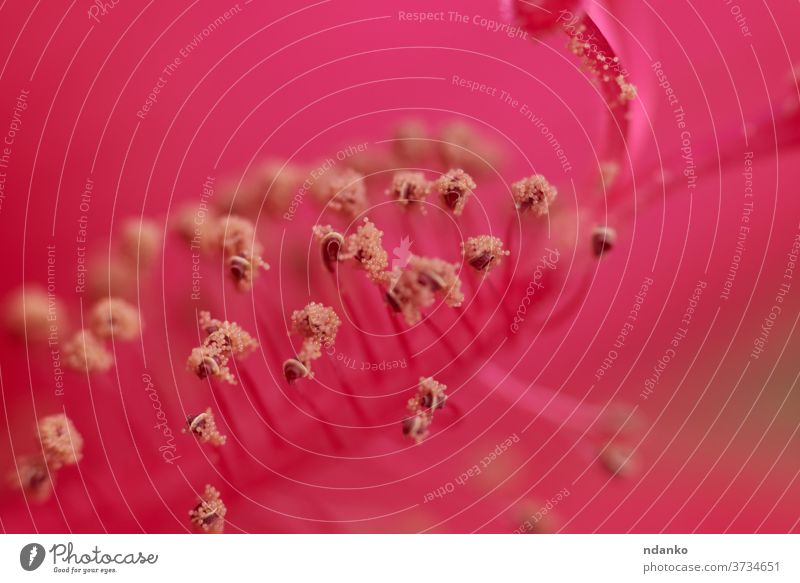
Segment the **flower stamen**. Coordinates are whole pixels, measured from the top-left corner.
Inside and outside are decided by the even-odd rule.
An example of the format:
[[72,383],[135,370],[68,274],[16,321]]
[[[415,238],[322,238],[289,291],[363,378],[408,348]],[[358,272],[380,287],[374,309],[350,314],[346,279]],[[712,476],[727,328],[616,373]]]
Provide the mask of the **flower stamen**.
[[226,506],[221,500],[219,491],[209,485],[206,485],[204,492],[198,499],[198,503],[189,513],[191,522],[196,528],[204,533],[217,534],[223,533],[225,521],[224,518],[227,512]]

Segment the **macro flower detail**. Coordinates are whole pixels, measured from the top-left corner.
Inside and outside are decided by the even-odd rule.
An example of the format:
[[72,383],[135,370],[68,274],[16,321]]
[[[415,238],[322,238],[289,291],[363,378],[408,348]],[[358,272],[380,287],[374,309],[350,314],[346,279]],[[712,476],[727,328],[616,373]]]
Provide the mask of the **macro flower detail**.
[[354,233],[346,237],[337,232],[329,225],[318,225],[313,228],[314,235],[321,245],[321,254],[324,264],[328,270],[332,271],[337,263],[349,260],[355,261],[359,267],[366,271],[368,278],[374,282],[380,282],[385,279],[388,266],[388,255],[382,245],[383,232],[376,227],[369,219],[365,217]]
[[212,319],[209,312],[204,311],[199,314],[198,323],[200,330],[206,335],[201,345],[193,349],[187,363],[187,367],[201,379],[209,377],[221,379],[231,384],[237,384],[228,364],[232,358],[241,358],[246,356],[256,348],[258,344],[247,332],[236,323]]
[[233,215],[224,219],[220,219],[215,227],[217,232],[217,244],[222,251],[232,278],[239,290],[244,291],[249,290],[259,269],[269,269],[269,265],[261,258],[263,247],[255,238],[255,226],[247,219]]
[[476,184],[472,177],[463,170],[459,169],[453,169],[439,177],[434,183],[434,187],[439,194],[445,207],[451,210],[454,215],[458,216],[462,214],[468,198],[473,192],[476,187]]
[[420,321],[423,311],[433,305],[438,297],[442,298],[446,305],[453,307],[459,307],[464,299],[460,279],[457,272],[457,265],[445,261],[441,259],[412,256],[406,267],[395,272],[386,283],[387,289],[385,293],[386,299],[393,310],[402,314],[407,324],[412,325]]
[[430,184],[426,179],[422,172],[414,172],[404,171],[395,173],[392,179],[392,183],[386,192],[387,195],[405,208],[410,208],[413,206],[419,206],[422,213],[426,213],[427,211],[424,204],[430,190]]
[[485,235],[475,237],[471,237],[462,243],[462,253],[467,263],[477,271],[487,274],[492,270],[500,265],[502,257],[510,254],[510,251],[504,250],[502,240],[497,237]]
[[357,229],[356,233],[348,237],[346,246],[348,255],[352,257],[367,273],[368,278],[375,282],[382,280],[388,267],[388,256],[382,244],[383,232],[370,222],[366,217],[363,222]]
[[283,374],[287,382],[291,384],[300,379],[305,378],[312,378],[313,374],[309,366],[295,358],[289,358],[283,364]]
[[184,430],[189,432],[195,436],[201,443],[209,443],[215,446],[220,446],[225,444],[227,437],[219,432],[210,406],[204,411],[196,415],[191,416],[187,416],[186,422],[187,426]]
[[408,401],[407,408],[410,415],[402,423],[403,434],[414,439],[418,444],[428,436],[435,411],[443,408],[447,399],[445,393],[447,386],[429,377],[420,377],[417,393]]
[[77,464],[83,457],[83,438],[69,418],[63,414],[56,414],[41,418],[37,425],[37,435],[40,452],[32,455],[19,456],[15,470],[10,472],[8,478],[12,486],[23,491],[26,496],[37,502],[45,502],[51,495],[57,472],[63,467]]
[[63,466],[76,464],[82,457],[83,439],[71,421],[64,413],[45,417],[39,420],[38,427],[38,433],[42,449],[47,465],[53,469],[58,469]]
[[[370,3],[245,3],[229,9],[197,4],[185,26],[170,25],[181,10],[162,2],[148,7],[148,26],[128,26],[136,11],[99,15],[89,38],[82,19],[30,18],[30,2],[10,0],[2,7],[6,38],[19,38],[8,58],[5,132],[15,139],[0,156],[0,210],[8,262],[2,290],[0,388],[5,409],[0,474],[15,491],[0,497],[1,527],[9,532],[532,532],[779,531],[800,529],[794,508],[799,463],[785,448],[793,429],[792,323],[797,312],[798,200],[785,185],[797,184],[800,120],[796,46],[775,41],[800,12],[796,3],[697,5],[684,14],[630,1],[538,0],[463,1],[456,11],[436,2],[385,15]],[[109,61],[97,78],[93,54]],[[13,94],[31,91],[24,110]],[[713,467],[706,480],[693,469]]]
[[537,174],[522,179],[512,184],[512,195],[517,209],[523,214],[530,213],[538,217],[542,216],[547,214],[550,206],[557,196],[557,189],[547,181],[545,177]]
[[571,38],[568,46],[571,52],[582,59],[586,68],[601,82],[614,97],[608,101],[612,106],[626,103],[635,99],[637,94],[636,87],[628,82],[619,62],[619,57],[611,55],[603,50],[590,35],[588,24],[585,22],[576,26],[572,25],[568,28]]
[[225,516],[227,512],[227,508],[221,499],[219,491],[210,485],[206,485],[203,494],[198,497],[196,506],[189,511],[190,520],[193,526],[201,533],[216,534],[223,534],[225,525]]
[[321,356],[323,347],[333,346],[341,321],[333,309],[312,301],[304,308],[293,312],[291,317],[292,327],[292,333],[302,337],[302,346],[296,358],[287,360],[284,364],[284,374],[287,381],[291,383],[300,378],[311,376],[311,362]]
[[409,401],[408,405],[409,411],[414,412],[424,409],[438,410],[444,407],[447,397],[445,393],[447,386],[437,381],[431,377],[420,377],[417,394]]

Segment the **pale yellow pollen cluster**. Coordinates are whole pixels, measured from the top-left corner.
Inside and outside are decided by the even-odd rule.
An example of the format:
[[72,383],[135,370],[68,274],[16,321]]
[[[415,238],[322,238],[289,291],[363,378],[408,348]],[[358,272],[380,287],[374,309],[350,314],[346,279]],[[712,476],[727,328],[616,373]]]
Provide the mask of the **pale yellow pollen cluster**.
[[500,265],[502,257],[510,254],[510,251],[503,249],[503,243],[501,239],[497,237],[485,235],[471,237],[462,243],[462,252],[467,263],[476,270],[480,272],[487,273],[493,269]]
[[635,99],[637,95],[636,87],[628,82],[620,70],[619,57],[609,57],[599,50],[592,44],[583,40],[586,36],[586,25],[581,25],[568,43],[568,49],[575,55],[582,59],[585,67],[594,74],[603,82],[615,81],[620,92],[616,100],[609,104],[615,106]]
[[223,533],[225,522],[224,518],[227,512],[226,506],[221,499],[219,491],[207,484],[203,493],[200,497],[199,495],[197,505],[189,511],[191,523],[202,533],[217,534]]
[[637,95],[637,90],[635,86],[627,81],[623,75],[619,75],[616,77],[616,81],[620,89],[620,94],[619,98],[621,102],[630,101],[635,99]]
[[188,360],[187,367],[201,378],[211,377],[220,379],[232,384],[237,384],[228,365],[231,358],[237,358],[246,356],[256,348],[258,344],[253,338],[236,323],[212,319],[209,313],[204,311],[199,314],[199,326],[206,335],[201,346],[193,349]]
[[283,365],[283,372],[287,382],[292,383],[302,378],[314,378],[311,369],[311,362],[321,356],[322,347],[333,346],[341,321],[333,309],[318,303],[312,302],[302,309],[294,311],[291,316],[292,326],[292,332],[302,338],[302,346],[296,357],[286,360]]
[[97,302],[92,309],[89,318],[90,327],[95,336],[99,338],[112,338],[123,340],[132,340],[138,337],[140,333],[140,323],[138,310],[126,301],[118,298],[109,298]]
[[91,330],[84,329],[75,333],[71,339],[63,345],[64,363],[69,367],[75,370],[89,373],[106,371],[113,365],[113,357],[101,340],[97,338]]
[[347,237],[345,248],[346,256],[351,257],[366,271],[369,279],[375,282],[383,281],[388,265],[388,255],[382,245],[383,232],[370,222],[366,217],[363,222],[357,229],[355,233]]
[[403,434],[412,438],[418,443],[425,439],[429,433],[435,411],[444,407],[447,397],[445,393],[447,386],[435,380],[431,377],[420,377],[417,393],[408,401],[407,408],[410,414],[402,423]]
[[439,177],[434,183],[433,187],[439,194],[444,205],[452,211],[454,215],[459,216],[462,214],[468,198],[473,192],[476,187],[476,183],[471,176],[461,169],[452,169],[445,174]]
[[313,192],[318,200],[332,210],[351,218],[355,218],[367,209],[368,203],[363,175],[350,168],[339,170],[331,170],[314,185]]
[[544,176],[536,174],[523,179],[512,184],[512,195],[517,209],[523,213],[530,212],[537,216],[542,216],[548,213],[549,207],[557,196],[557,189],[546,180]]
[[426,179],[422,172],[404,171],[394,173],[391,185],[386,191],[386,195],[394,200],[405,208],[409,208],[413,206],[419,206],[422,213],[427,212],[424,205],[430,190],[430,184]]
[[74,426],[71,420],[64,414],[57,414],[41,418],[38,424],[38,434],[46,463],[52,469],[58,469],[63,466],[76,464],[82,457],[83,439]]
[[322,241],[329,235],[336,232],[334,228],[330,225],[316,225],[312,228],[312,232],[314,236],[318,241]]
[[322,258],[327,267],[332,271],[334,263],[350,260],[354,260],[360,267],[366,271],[369,279],[377,283],[384,281],[386,277],[386,270],[388,266],[388,255],[382,245],[383,232],[376,227],[368,218],[364,218],[362,224],[357,228],[356,232],[346,238],[336,231],[329,225],[316,225],[313,229],[313,234],[322,246]]
[[311,302],[301,310],[295,310],[291,315],[292,331],[303,339],[303,344],[297,358],[307,366],[315,359],[321,357],[321,348],[333,345],[339,328],[341,324],[341,320],[332,308],[323,305],[315,302]]
[[187,417],[187,428],[183,430],[188,431],[197,437],[197,439],[203,443],[209,443],[215,446],[221,446],[225,444],[227,437],[219,432],[210,406],[203,412],[196,415]]
[[412,256],[405,268],[397,271],[386,282],[387,287],[386,298],[390,306],[396,311],[401,313],[408,324],[413,325],[420,321],[423,310],[431,306],[436,300],[437,295],[443,298],[444,302],[451,307],[460,306],[464,298],[461,288],[461,282],[457,272],[457,266],[440,259]]

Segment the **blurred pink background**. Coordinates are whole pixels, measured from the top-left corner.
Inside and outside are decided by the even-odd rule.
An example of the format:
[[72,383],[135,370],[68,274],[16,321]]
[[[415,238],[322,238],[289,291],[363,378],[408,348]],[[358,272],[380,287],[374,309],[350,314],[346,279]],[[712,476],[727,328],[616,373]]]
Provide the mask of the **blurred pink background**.
[[[560,221],[531,223],[537,246],[511,247],[521,283],[499,305],[515,310],[544,246],[561,248],[566,291],[591,276],[587,300],[547,328],[531,321],[490,364],[511,374],[499,388],[471,369],[496,348],[506,327],[497,326],[482,352],[455,363],[440,345],[394,373],[347,373],[364,399],[371,429],[336,427],[334,443],[280,379],[279,356],[290,350],[281,316],[322,295],[326,284],[319,271],[309,232],[319,212],[306,200],[296,221],[262,221],[258,233],[272,267],[249,294],[237,295],[213,262],[206,264],[203,302],[190,301],[191,260],[180,240],[168,233],[158,265],[129,291],[146,325],[143,343],[115,344],[116,368],[91,378],[68,371],[64,396],[55,396],[48,349],[4,336],[0,342],[0,468],[7,474],[18,455],[33,451],[35,418],[65,410],[86,440],[84,460],[60,473],[52,499],[36,505],[5,484],[0,501],[0,526],[4,532],[184,532],[197,490],[214,483],[228,506],[228,532],[511,532],[565,488],[569,492],[547,515],[562,532],[797,532],[800,515],[797,365],[800,282],[792,282],[762,355],[751,360],[753,344],[774,303],[800,223],[800,150],[787,127],[757,131],[762,120],[779,120],[799,99],[791,68],[798,63],[798,3],[749,1],[697,3],[607,1],[590,5],[636,85],[627,158],[609,202],[635,204],[635,213],[613,216],[619,245],[598,263],[587,258],[588,240],[573,228],[579,211],[591,208],[587,225],[605,220],[596,149],[609,111],[558,33],[513,39],[480,23],[503,19],[495,2],[372,2],[339,0],[315,3],[121,2],[93,21],[88,1],[41,3],[8,0],[0,5],[0,133],[7,134],[20,91],[30,92],[9,155],[0,216],[5,262],[0,288],[3,296],[26,281],[47,284],[48,245],[55,245],[56,292],[68,307],[68,331],[77,327],[92,299],[76,292],[78,218],[87,214],[90,255],[108,264],[122,218],[145,215],[164,228],[182,203],[197,204],[205,177],[214,176],[219,189],[270,157],[311,165],[349,145],[367,143],[369,152],[384,151],[398,121],[415,116],[435,128],[454,118],[470,121],[505,152],[497,172],[478,181],[477,196],[490,211],[480,224],[502,234],[506,226],[507,184],[536,170],[558,185]],[[246,361],[284,441],[263,426],[240,386],[211,388],[184,370],[187,353],[196,342],[195,310],[209,308],[253,330],[267,350]],[[583,403],[579,417],[611,402],[638,406],[642,425],[634,441],[636,470],[629,478],[613,477],[594,459],[599,443],[570,428],[570,408],[537,419],[525,387],[532,381]],[[428,441],[416,447],[401,437],[398,424],[415,378],[441,369],[454,407],[442,412]],[[222,456],[179,433],[184,416],[221,395],[238,418]],[[519,111],[496,96],[457,87],[453,75],[507,91],[546,121],[572,164],[567,173],[542,135]],[[652,63],[659,62],[685,112],[699,175],[694,190],[682,179],[681,132]],[[649,398],[641,398],[645,381],[670,344],[699,279],[708,283],[686,335]],[[445,240],[451,261],[457,235],[439,212],[411,230],[415,251],[436,254]],[[143,389],[142,374],[150,373],[177,441],[178,465],[163,462],[151,403]],[[742,224],[746,151],[753,151],[753,208],[741,260],[728,300],[721,297]],[[360,426],[336,392],[315,384],[299,388],[332,423]],[[598,381],[595,374],[610,351],[645,278],[653,278],[638,319],[612,367]],[[391,250],[408,233],[397,212],[383,206],[373,212]],[[520,440],[461,486],[454,481],[513,434]],[[345,323],[337,349],[364,357],[353,326]],[[363,306],[372,333],[391,333],[383,312]],[[377,337],[371,346],[382,359],[393,360],[398,343]],[[444,11],[445,21],[408,22],[399,13]],[[370,182],[371,202],[382,203],[388,174]],[[160,76],[165,80],[149,113],[136,117]],[[334,361],[321,363],[317,380],[335,386]],[[231,7],[235,12],[207,36],[195,36]],[[88,212],[80,206],[87,177],[95,183]],[[427,494],[452,483],[453,492],[426,502]],[[672,181],[663,196],[657,183],[662,169]],[[472,307],[478,321],[492,316],[485,304]],[[411,343],[425,345],[424,331],[414,330]],[[190,47],[170,75],[163,69]],[[733,12],[746,17],[747,37]],[[449,20],[455,9],[468,21]]]

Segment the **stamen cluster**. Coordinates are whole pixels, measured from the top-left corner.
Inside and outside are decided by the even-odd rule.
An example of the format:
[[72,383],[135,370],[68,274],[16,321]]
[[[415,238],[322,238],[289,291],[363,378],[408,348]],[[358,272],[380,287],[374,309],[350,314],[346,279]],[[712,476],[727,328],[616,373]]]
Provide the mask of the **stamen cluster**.
[[420,377],[417,393],[408,402],[407,406],[410,416],[403,420],[402,427],[403,434],[412,438],[418,443],[425,439],[429,433],[435,411],[443,408],[447,399],[445,393],[447,386],[438,382],[431,377]]
[[214,377],[225,381],[231,384],[237,384],[228,366],[230,358],[247,356],[258,346],[257,342],[243,329],[236,323],[212,319],[209,312],[200,312],[198,323],[201,330],[206,335],[201,346],[193,349],[187,363],[188,368],[196,373],[199,378]]
[[227,512],[227,508],[221,499],[219,491],[210,485],[206,485],[203,494],[199,496],[197,505],[189,511],[191,523],[200,531],[204,533],[215,534],[220,534],[224,532],[224,528],[225,522],[224,518]]

